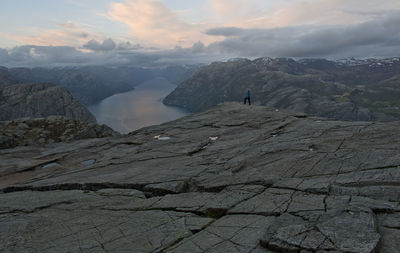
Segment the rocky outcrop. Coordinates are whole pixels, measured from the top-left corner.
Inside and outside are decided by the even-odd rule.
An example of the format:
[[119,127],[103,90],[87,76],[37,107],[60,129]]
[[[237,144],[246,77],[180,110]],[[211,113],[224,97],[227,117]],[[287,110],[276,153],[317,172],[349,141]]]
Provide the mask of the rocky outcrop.
[[189,79],[178,86],[175,91],[165,98],[163,102],[168,105],[179,106],[194,112],[199,112],[207,109],[221,102],[232,101],[242,102],[249,87],[252,92],[252,103],[260,105],[293,110],[309,114],[341,120],[370,121],[388,121],[400,119],[400,112],[398,99],[400,92],[395,86],[399,86],[398,74],[400,70],[400,61],[388,61],[376,62],[371,60],[359,65],[347,65],[326,60],[309,60],[295,61],[291,59],[281,59],[262,58],[251,61],[244,59],[225,62],[216,62],[200,69]]
[[52,252],[86,251],[91,252],[303,252],[397,252],[400,247],[400,154],[400,127],[393,123],[353,122],[332,121],[287,111],[278,111],[264,107],[227,103],[204,112],[161,125],[145,128],[121,137],[84,140],[45,147],[21,147],[0,150],[0,240],[0,251],[21,252],[25,251]]
[[61,116],[50,116],[46,118],[41,118],[29,119],[29,118],[10,121],[0,121],[0,148],[9,148],[18,146],[37,145],[45,146],[43,145],[59,142],[65,142],[82,139],[93,138],[99,138],[115,136],[119,134],[105,125],[98,125],[94,123],[82,122],[78,120],[68,119]]
[[19,84],[5,87],[0,94],[0,119],[1,121],[27,117],[36,118],[45,117],[55,115],[64,116],[68,118],[75,119],[87,122],[96,122],[96,120],[92,114],[81,104],[64,88],[59,86],[55,86],[51,84]]

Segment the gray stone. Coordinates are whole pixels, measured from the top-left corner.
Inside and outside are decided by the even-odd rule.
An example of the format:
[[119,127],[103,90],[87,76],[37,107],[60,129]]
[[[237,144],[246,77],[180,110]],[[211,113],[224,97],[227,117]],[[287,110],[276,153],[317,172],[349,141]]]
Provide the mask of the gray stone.
[[250,252],[258,245],[260,240],[265,235],[265,228],[275,219],[272,217],[267,217],[252,215],[228,215],[211,224],[205,229],[193,236],[185,239],[167,251],[165,252],[236,252]]
[[334,250],[340,252],[373,252],[377,249],[380,236],[377,231],[375,221],[372,213],[368,213],[355,211],[347,211],[340,213],[329,213],[321,212],[319,219],[313,221],[305,219],[296,219],[295,217],[283,216],[277,219],[274,224],[270,227],[265,241],[263,241],[263,245],[270,250],[299,252],[303,250],[314,252],[326,251],[330,251]]
[[337,250],[345,252],[374,252],[377,248],[380,237],[376,229],[377,225],[375,222],[374,214],[361,212],[349,211],[342,214],[317,225],[318,230],[332,242]]
[[[398,168],[400,164],[400,130],[398,125],[390,123],[343,122],[311,117],[283,110],[277,111],[269,108],[226,103],[205,112],[160,125],[141,129],[128,135],[60,142],[45,146],[21,145],[0,149],[0,251],[67,252],[75,251],[150,252],[319,252],[397,252],[399,239],[400,176]],[[65,133],[65,126],[75,129],[68,138],[90,126],[56,117],[57,121],[50,121],[57,131],[40,127],[27,131],[27,135],[38,136],[41,132],[50,137],[56,132]],[[18,124],[10,122],[0,127],[0,136],[6,136],[7,131],[12,134]],[[172,137],[167,141],[159,141],[153,138],[157,135]],[[211,141],[209,136],[219,136],[218,140]],[[31,127],[37,120],[25,124]],[[100,128],[93,125],[96,133]]]

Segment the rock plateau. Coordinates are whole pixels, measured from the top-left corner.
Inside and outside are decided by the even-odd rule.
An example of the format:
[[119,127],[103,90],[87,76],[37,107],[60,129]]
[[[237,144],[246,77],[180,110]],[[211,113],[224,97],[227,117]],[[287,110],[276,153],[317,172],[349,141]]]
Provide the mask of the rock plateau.
[[278,111],[264,107],[227,103],[198,114],[160,125],[141,129],[125,136],[83,140],[67,143],[49,144],[43,147],[21,146],[0,150],[0,251],[5,252],[206,252],[246,252],[250,253],[273,252],[351,252],[356,253],[379,252],[386,253],[400,252],[400,127],[394,123],[353,122],[333,121],[288,111]]

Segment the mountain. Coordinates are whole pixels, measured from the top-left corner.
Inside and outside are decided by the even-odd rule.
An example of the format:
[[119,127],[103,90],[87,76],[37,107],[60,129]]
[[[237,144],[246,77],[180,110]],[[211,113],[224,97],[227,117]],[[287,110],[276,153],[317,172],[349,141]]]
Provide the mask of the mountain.
[[35,118],[46,117],[52,115],[58,115],[87,122],[96,122],[94,116],[63,87],[50,84],[38,83],[34,84],[20,84],[7,86],[0,91],[0,121],[9,120],[26,117]]
[[32,146],[11,148],[0,150],[0,252],[69,252],[73,251],[110,252],[235,252],[251,253],[272,252],[350,252],[354,253],[397,252],[400,247],[400,126],[396,123],[333,121],[288,111],[256,106],[246,106],[236,103],[226,103],[203,112],[161,125],[141,129],[128,135],[99,139],[80,140],[69,143],[57,143],[42,147]]
[[165,77],[173,83],[178,84],[189,77],[198,67],[197,65],[186,65],[182,66],[171,66],[163,68],[145,68],[126,66],[118,66],[114,67],[100,66],[67,67],[51,68],[12,68],[8,70],[12,77],[20,83],[52,83],[67,88],[72,94],[76,98],[83,104],[88,105],[97,103],[105,98],[117,93],[126,92],[132,90],[136,86],[146,81],[159,77]]
[[217,62],[201,68],[188,79],[179,85],[176,90],[164,99],[164,104],[183,107],[193,112],[199,112],[225,101],[243,101],[248,87],[252,90],[252,102],[255,104],[287,109],[340,120],[385,121],[400,119],[399,100],[400,94],[398,89],[394,87],[399,85],[400,62],[398,58],[378,60],[369,59],[357,64],[331,61],[323,59],[308,59],[297,61],[285,58],[260,58],[255,60],[239,59],[223,62]]
[[127,84],[113,85],[108,85],[101,80],[101,78],[87,71],[77,68],[56,68],[52,69],[42,68],[13,68],[8,71],[21,83],[52,83],[67,88],[72,94],[76,98],[83,104],[88,105],[96,103],[107,97],[120,92],[124,92],[132,89],[133,87]]
[[163,77],[173,84],[178,85],[182,82],[190,78],[196,70],[203,66],[202,64],[196,64],[194,65],[181,65],[169,66],[162,68],[157,69],[155,73],[158,77]]
[[0,91],[5,87],[9,85],[15,84],[18,83],[9,72],[8,69],[0,66]]

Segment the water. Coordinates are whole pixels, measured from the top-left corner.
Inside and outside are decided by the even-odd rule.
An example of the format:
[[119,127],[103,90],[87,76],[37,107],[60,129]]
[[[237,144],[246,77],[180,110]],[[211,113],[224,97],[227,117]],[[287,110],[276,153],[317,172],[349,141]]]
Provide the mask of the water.
[[162,101],[167,95],[175,89],[175,86],[163,78],[159,78],[145,82],[140,85],[135,87],[135,90],[128,92],[114,95],[103,100],[98,104],[90,106],[89,110],[96,118],[99,124],[105,124],[111,127],[115,130],[121,133],[128,133],[143,127],[160,124],[169,121],[188,115],[188,112],[180,108],[163,105]]

